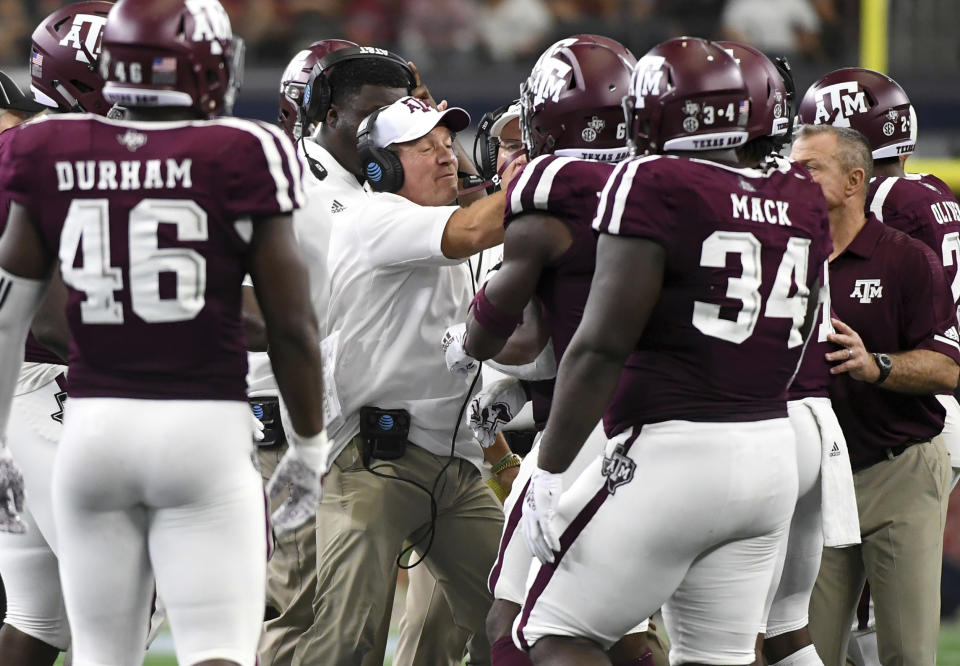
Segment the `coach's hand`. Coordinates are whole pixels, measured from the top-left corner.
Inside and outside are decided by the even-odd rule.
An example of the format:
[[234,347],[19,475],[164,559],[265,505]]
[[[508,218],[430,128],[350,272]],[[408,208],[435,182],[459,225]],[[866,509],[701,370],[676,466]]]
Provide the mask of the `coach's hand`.
[[9,449],[4,446],[0,445],[0,532],[23,534],[26,528],[19,515],[23,509],[24,495],[24,481],[20,471],[10,454]]
[[559,535],[555,531],[553,524],[562,490],[561,475],[548,472],[537,467],[532,474],[524,500],[522,519],[523,523],[523,534],[529,550],[544,564],[554,563],[556,554],[560,549]]
[[325,432],[309,438],[303,438],[293,433],[289,434],[290,445],[267,484],[266,491],[270,498],[274,499],[286,489],[289,498],[270,516],[274,531],[279,535],[295,530],[304,524],[315,515],[322,493],[321,481],[324,471],[324,464],[329,454]]
[[526,393],[518,380],[511,378],[507,378],[492,383],[477,394],[471,401],[469,415],[469,425],[474,435],[484,448],[492,445],[498,432],[517,415],[527,401]]
[[464,377],[478,367],[478,362],[467,354],[463,346],[466,333],[466,323],[462,323],[451,326],[447,329],[441,341],[441,350],[444,355],[448,370],[454,375]]

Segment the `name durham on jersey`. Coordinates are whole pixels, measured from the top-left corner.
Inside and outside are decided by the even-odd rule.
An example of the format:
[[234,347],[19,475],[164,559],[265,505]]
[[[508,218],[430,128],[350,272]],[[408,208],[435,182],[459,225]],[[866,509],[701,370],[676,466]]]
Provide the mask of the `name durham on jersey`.
[[115,161],[111,160],[56,161],[55,168],[59,191],[122,190],[192,188],[192,179],[191,174],[192,160],[188,158],[179,161],[171,158],[166,159],[134,160]]
[[784,201],[766,199],[759,197],[731,193],[732,211],[733,217],[758,222],[765,222],[778,225],[793,226],[787,214],[789,203]]

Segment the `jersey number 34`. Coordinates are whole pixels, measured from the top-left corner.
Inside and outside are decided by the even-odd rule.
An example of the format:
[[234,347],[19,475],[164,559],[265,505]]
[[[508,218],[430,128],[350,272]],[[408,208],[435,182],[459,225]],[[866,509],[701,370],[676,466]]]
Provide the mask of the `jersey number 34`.
[[[742,265],[741,276],[729,278],[725,295],[728,299],[740,301],[741,307],[735,320],[721,318],[721,305],[699,301],[694,302],[693,325],[704,334],[738,344],[750,337],[762,313],[764,317],[793,319],[787,346],[793,348],[802,344],[803,340],[800,330],[806,314],[807,302],[810,293],[807,278],[810,239],[794,237],[789,239],[764,310],[760,290],[762,280],[761,243],[751,232],[715,231],[704,240],[701,251],[700,266],[724,269],[729,254],[738,254]],[[797,291],[789,295],[795,283]]]

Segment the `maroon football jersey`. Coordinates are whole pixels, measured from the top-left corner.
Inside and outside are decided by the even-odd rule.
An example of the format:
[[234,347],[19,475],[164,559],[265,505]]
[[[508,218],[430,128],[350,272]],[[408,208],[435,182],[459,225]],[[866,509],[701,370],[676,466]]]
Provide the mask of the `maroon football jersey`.
[[603,419],[609,436],[630,426],[675,419],[698,421],[747,421],[786,416],[786,389],[795,372],[803,346],[801,327],[807,305],[797,290],[810,291],[831,249],[827,211],[821,189],[804,170],[779,157],[753,169],[673,156],[653,156],[633,159],[618,166],[603,191],[594,225],[601,233],[648,238],[665,248],[666,260],[661,296],[634,351],[627,360],[615,396]]
[[11,199],[26,207],[52,257],[57,255],[68,292],[67,314],[72,334],[70,353],[70,395],[81,397],[113,397],[245,400],[246,348],[241,325],[241,287],[252,229],[251,216],[290,213],[300,201],[300,165],[292,145],[278,129],[264,124],[231,118],[208,121],[148,122],[113,121],[84,114],[72,114],[35,121],[15,133],[0,168],[0,182],[7,182]]
[[[39,343],[31,332],[28,336],[25,344],[24,355],[24,361],[62,365],[64,361],[51,351]],[[4,183],[0,181],[0,234],[6,225],[10,203],[8,188]],[[0,162],[3,161],[7,146],[12,139],[15,131],[22,126],[18,126],[0,133]]]
[[[572,244],[556,263],[543,271],[537,285],[536,294],[542,306],[543,323],[550,335],[558,365],[582,317],[595,266],[596,235],[592,227],[600,192],[614,168],[614,164],[550,155],[546,155],[533,160],[512,183],[508,191],[505,215],[505,227],[523,215],[534,212],[550,214],[565,224],[572,236]],[[545,426],[552,401],[554,381],[535,382],[531,390],[534,419],[540,429]]]
[[829,271],[823,265],[818,271],[821,285],[826,285],[821,290],[822,299],[818,307],[815,321],[795,377],[788,390],[788,400],[796,400],[809,397],[829,397],[830,371],[831,364],[826,359],[825,354],[839,349],[838,345],[827,341],[827,335],[834,332],[830,318],[836,315],[832,311],[829,290]]
[[942,261],[945,273],[951,288],[954,303],[960,305],[960,224],[960,205],[950,189],[943,181],[930,174],[907,174],[902,177],[879,177],[871,179],[866,208],[880,221],[919,240],[931,248]]

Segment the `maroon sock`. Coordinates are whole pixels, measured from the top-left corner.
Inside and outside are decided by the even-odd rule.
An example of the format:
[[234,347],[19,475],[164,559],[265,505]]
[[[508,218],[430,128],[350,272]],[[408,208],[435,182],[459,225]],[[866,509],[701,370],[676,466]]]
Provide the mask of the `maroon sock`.
[[644,655],[632,658],[626,661],[620,661],[612,665],[614,666],[654,666],[653,652],[648,649]]
[[491,648],[491,666],[532,666],[532,662],[525,652],[516,647],[513,642],[511,636],[501,638],[494,642]]

